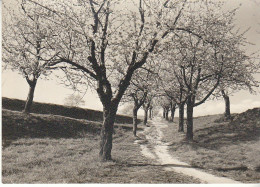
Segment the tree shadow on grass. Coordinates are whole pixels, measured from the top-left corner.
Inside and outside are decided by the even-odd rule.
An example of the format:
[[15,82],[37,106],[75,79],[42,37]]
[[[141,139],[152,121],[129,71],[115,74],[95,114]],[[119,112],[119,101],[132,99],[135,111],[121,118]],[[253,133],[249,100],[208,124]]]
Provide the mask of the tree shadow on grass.
[[198,166],[182,165],[180,164],[155,164],[144,162],[132,162],[134,161],[126,162],[118,160],[114,160],[114,162],[118,165],[120,165],[126,167],[143,167],[147,166],[160,167],[173,167],[188,168],[201,168]]

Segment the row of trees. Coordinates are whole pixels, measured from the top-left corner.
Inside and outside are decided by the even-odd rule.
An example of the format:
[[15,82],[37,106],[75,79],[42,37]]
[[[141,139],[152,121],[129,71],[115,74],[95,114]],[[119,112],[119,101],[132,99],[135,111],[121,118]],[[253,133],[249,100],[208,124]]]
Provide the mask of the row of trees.
[[14,13],[10,7],[4,4],[4,10],[8,16],[4,18],[3,37],[3,59],[4,65],[20,72],[28,82],[30,90],[24,112],[29,112],[32,103],[34,90],[39,76],[48,76],[53,72],[63,72],[67,81],[74,89],[91,87],[95,89],[103,106],[103,123],[101,132],[100,157],[105,160],[110,160],[111,156],[114,122],[120,101],[132,99],[134,105],[133,113],[134,133],[136,136],[137,114],[138,109],[143,106],[146,116],[154,97],[164,96],[165,100],[169,102],[165,110],[174,111],[177,104],[182,117],[185,103],[187,107],[187,139],[192,140],[193,136],[193,108],[203,103],[218,89],[224,90],[226,96],[228,90],[240,89],[245,86],[250,88],[256,84],[251,74],[255,71],[253,60],[239,47],[245,43],[243,35],[235,31],[234,20],[235,10],[223,12],[221,3],[202,1],[191,1],[187,0],[173,1],[140,0],[136,1],[104,0],[75,0],[68,2],[64,0],[45,1],[23,0],[16,0],[20,6],[19,11]]
[[[234,92],[243,89],[248,89],[252,92],[254,87],[258,87],[258,82],[254,80],[253,74],[257,72],[258,67],[254,64],[254,58],[250,57],[242,50],[240,48],[245,42],[243,35],[227,35],[226,33],[231,33],[233,26],[221,37],[221,42],[216,42],[218,45],[213,45],[200,39],[191,34],[184,33],[185,35],[175,39],[180,46],[170,46],[170,51],[172,52],[176,51],[173,55],[172,53],[164,64],[166,65],[163,77],[162,75],[163,82],[167,82],[167,85],[161,84],[164,91],[165,97],[168,102],[164,103],[163,106],[166,112],[166,120],[167,118],[167,112],[172,104],[173,103],[178,105],[180,114],[179,131],[183,131],[183,117],[184,105],[186,105],[187,111],[187,140],[193,140],[193,113],[194,107],[201,105],[210,97],[216,97],[223,96],[226,105],[225,116],[228,120],[230,117],[230,103],[228,93]],[[231,15],[228,20],[224,22],[232,22],[233,17]],[[228,27],[225,26],[222,30]],[[164,76],[167,71],[167,76]],[[196,31],[199,33],[203,31]]]

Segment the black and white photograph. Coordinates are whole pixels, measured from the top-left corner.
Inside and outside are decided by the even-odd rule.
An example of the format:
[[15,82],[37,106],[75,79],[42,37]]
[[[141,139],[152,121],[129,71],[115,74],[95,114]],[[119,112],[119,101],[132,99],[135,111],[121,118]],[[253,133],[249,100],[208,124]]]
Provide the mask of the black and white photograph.
[[172,184],[177,185],[212,184],[248,186],[260,186],[260,0],[1,0],[1,92],[2,96],[1,131],[1,184],[81,184],[94,185],[129,184],[160,185]]

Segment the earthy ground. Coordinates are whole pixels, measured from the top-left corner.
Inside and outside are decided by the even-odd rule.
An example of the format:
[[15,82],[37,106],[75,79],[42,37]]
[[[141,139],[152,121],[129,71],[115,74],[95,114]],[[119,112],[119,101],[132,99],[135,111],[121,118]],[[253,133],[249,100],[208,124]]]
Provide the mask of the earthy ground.
[[[178,127],[177,120],[173,123],[165,122],[169,127],[163,130],[164,136],[164,142],[170,142],[169,151],[170,149],[171,154],[183,161],[188,163],[195,167],[202,168],[203,170],[218,176],[224,176],[239,181],[247,183],[260,183],[260,159],[259,161],[260,153],[260,121],[258,117],[260,113],[258,109],[253,115],[245,117],[244,113],[237,121],[235,116],[234,121],[230,123],[228,122],[214,123],[215,120],[221,117],[220,115],[200,117],[194,120],[194,142],[190,143],[185,141],[185,133],[181,133],[177,132]],[[247,119],[242,122],[246,117]]]
[[[3,110],[3,142],[7,142],[3,145],[2,152],[2,183],[19,183],[199,183],[199,181],[187,176],[164,170],[164,166],[154,164],[151,160],[144,157],[141,153],[140,146],[134,143],[135,140],[130,129],[121,127],[115,129],[114,142],[112,154],[113,161],[109,162],[103,162],[98,159],[99,144],[99,134],[95,126],[101,125],[96,123],[91,123],[88,128],[83,128],[89,125],[87,121],[68,119],[60,116],[44,115],[39,114],[35,115],[26,116],[19,112],[15,112]],[[73,128],[77,127],[72,136],[68,133]],[[48,127],[52,133],[47,131]],[[67,125],[68,128],[62,127]],[[11,136],[12,132],[14,136]]]
[[[101,123],[96,121],[90,121],[82,119],[76,119],[70,116],[55,115],[49,114],[34,114],[26,115],[18,111],[13,111],[2,109],[2,182],[11,184],[16,183],[200,183],[201,181],[169,169],[169,165],[158,162],[157,157],[152,156],[155,152],[150,153],[144,156],[144,146],[148,150],[155,146],[157,141],[152,145],[147,144],[148,141],[161,137],[159,141],[161,144],[167,143],[167,153],[183,162],[187,163],[191,166],[212,174],[219,176],[224,176],[245,183],[260,183],[260,109],[254,109],[241,114],[234,115],[231,123],[221,119],[222,115],[200,117],[194,119],[194,142],[185,142],[185,133],[177,133],[177,118],[175,123],[164,122],[168,127],[162,129],[160,136],[149,134],[150,140],[145,139],[146,135],[142,136],[142,129],[150,129],[140,125],[138,132],[139,138],[134,138],[132,134],[132,124],[115,124],[114,142],[112,153],[113,161],[107,162],[100,161],[98,156],[99,148],[99,135]],[[141,144],[135,143],[141,140]],[[157,150],[159,154],[163,150]],[[123,116],[122,121],[126,121]]]
[[149,126],[144,131],[137,134],[141,137],[140,140],[136,140],[136,143],[140,144],[142,150],[142,154],[148,158],[154,159],[154,163],[158,163],[167,167],[167,170],[176,172],[199,179],[202,183],[209,184],[238,184],[242,182],[231,179],[227,177],[221,177],[214,175],[210,174],[205,170],[202,169],[183,162],[176,158],[176,155],[172,154],[169,150],[171,146],[170,142],[162,142],[164,135],[162,130],[166,128],[168,129],[168,124],[163,121],[159,118],[155,118],[152,122],[151,120]]

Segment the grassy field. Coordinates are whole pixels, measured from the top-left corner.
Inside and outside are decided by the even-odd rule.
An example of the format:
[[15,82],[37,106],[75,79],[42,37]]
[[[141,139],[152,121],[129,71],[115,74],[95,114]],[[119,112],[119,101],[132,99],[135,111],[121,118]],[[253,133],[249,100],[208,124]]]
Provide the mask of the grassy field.
[[16,111],[3,110],[3,128],[2,169],[2,182],[5,183],[92,183],[198,183],[199,181],[189,177],[169,171],[165,171],[162,166],[155,165],[148,159],[141,155],[139,145],[133,144],[136,139],[132,136],[131,125],[123,125],[117,124],[115,129],[112,154],[113,161],[109,162],[103,162],[98,159],[99,143],[99,128],[101,124],[97,122],[93,122],[65,117],[52,115],[34,114],[26,115]]
[[[141,154],[139,145],[134,143],[135,139],[132,134],[132,124],[128,117],[121,116],[122,123],[116,123],[115,128],[112,155],[114,161],[108,162],[104,162],[100,161],[98,156],[99,148],[99,136],[101,124],[99,117],[96,121],[91,121],[81,118],[77,119],[70,116],[34,113],[30,114],[24,114],[19,111],[14,111],[2,109],[2,183],[55,183],[199,183],[199,181],[187,176],[164,170],[164,167],[153,163],[154,161],[146,158]],[[260,183],[260,162],[259,158],[260,154],[260,109],[255,110],[251,110],[245,113],[234,116],[231,123],[219,119],[223,116],[219,115],[194,118],[194,142],[190,143],[185,141],[185,134],[177,132],[177,123],[168,123],[169,127],[164,130],[164,142],[171,142],[170,151],[173,156],[194,166],[203,169],[207,172],[220,176],[225,176],[240,181],[248,183]],[[140,130],[145,127],[141,124],[137,126]],[[73,112],[67,106],[63,110]],[[36,107],[46,106],[41,104]],[[44,109],[38,108],[39,112]],[[61,110],[63,106],[58,106]],[[47,104],[54,109],[52,105]]]
[[260,110],[256,110],[254,114],[247,116],[248,112],[235,118],[232,123],[226,122],[216,123],[215,120],[219,119],[222,115],[199,117],[194,120],[194,142],[190,143],[185,141],[185,133],[177,133],[178,129],[177,118],[174,124],[166,122],[169,126],[169,128],[163,130],[165,135],[164,141],[171,142],[170,150],[173,156],[178,157],[179,159],[199,168],[203,168],[210,173],[220,176],[225,176],[240,181],[248,183],[260,183],[260,159],[259,161],[260,153]]

